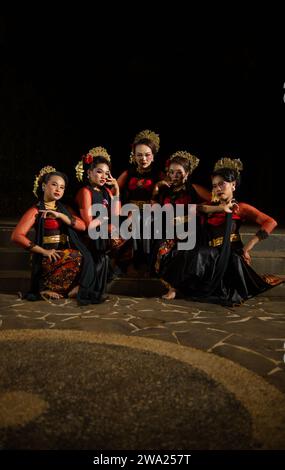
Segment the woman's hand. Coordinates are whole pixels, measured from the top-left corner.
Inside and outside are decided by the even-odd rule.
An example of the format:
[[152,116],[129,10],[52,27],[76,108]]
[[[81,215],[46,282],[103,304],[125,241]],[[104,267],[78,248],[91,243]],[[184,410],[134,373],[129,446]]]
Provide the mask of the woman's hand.
[[162,180],[155,184],[153,191],[152,196],[154,199],[158,194],[161,188],[164,187],[169,187],[171,186],[169,181],[165,180]]
[[239,211],[239,207],[237,202],[234,200],[232,200],[228,202],[224,202],[222,201],[220,202],[220,206],[221,206],[224,212],[229,213],[235,213]]
[[50,214],[55,218],[61,218],[61,213],[54,210],[46,209],[42,210],[39,210],[39,211],[41,214],[42,212],[41,217],[45,219],[46,217],[47,219],[48,214]]
[[259,241],[259,239],[257,235],[255,235],[244,245],[243,250],[243,258],[247,264],[250,264],[251,262],[251,257],[249,253],[253,248]]
[[62,250],[48,249],[44,249],[42,253],[44,255],[42,256],[48,257],[50,262],[55,261],[56,261],[62,257]]
[[220,205],[201,204],[197,204],[197,211],[201,213],[207,214],[220,213],[226,211],[227,209],[228,208],[223,205],[219,204]]
[[45,219],[47,218],[48,214],[50,214],[55,218],[61,219],[65,224],[70,226],[72,223],[71,219],[66,215],[61,212],[58,212],[54,210],[49,210],[49,209],[47,210],[40,210],[38,211],[42,213],[42,215],[41,217]]
[[244,248],[243,250],[243,254],[242,256],[245,262],[249,265],[251,264],[251,255],[250,257],[249,251]]
[[208,214],[220,212],[232,213],[233,212],[238,212],[239,208],[238,204],[234,201],[224,202],[226,201],[222,201],[218,204],[220,205],[199,204],[197,206],[197,210],[202,213]]
[[170,181],[169,181],[165,179],[160,181],[155,185],[158,187],[159,190],[161,187],[169,187],[171,186]]
[[231,202],[224,202],[226,203],[220,202],[220,205],[222,209],[225,213],[232,213],[232,206]]
[[107,179],[106,181],[106,185],[112,187],[114,190],[114,195],[118,196],[120,193],[119,185],[118,184],[117,180],[110,175]]

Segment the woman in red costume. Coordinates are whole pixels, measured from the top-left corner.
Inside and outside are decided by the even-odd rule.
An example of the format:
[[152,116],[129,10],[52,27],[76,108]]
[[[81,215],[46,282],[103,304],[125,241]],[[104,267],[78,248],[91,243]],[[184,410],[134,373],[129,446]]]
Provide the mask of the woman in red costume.
[[[40,200],[24,214],[12,234],[12,241],[29,250],[33,255],[32,269],[31,290],[26,297],[29,301],[47,297],[55,299],[66,297],[77,297],[79,304],[85,305],[91,303],[98,303],[99,299],[94,285],[95,277],[92,257],[77,235],[76,231],[84,231],[86,227],[84,222],[70,209],[64,206],[60,201],[64,193],[67,183],[67,178],[65,174],[57,171],[51,165],[42,169],[36,178],[34,186],[34,193]],[[35,241],[31,241],[27,236],[33,227],[35,231]]]
[[123,203],[131,203],[137,206],[140,216],[140,238],[133,239],[133,257],[134,267],[137,268],[147,260],[149,261],[152,244],[152,240],[148,239],[143,239],[143,222],[142,217],[144,205],[152,203],[152,195],[155,183],[160,179],[160,174],[157,163],[154,160],[159,150],[160,142],[159,135],[149,130],[143,130],[135,136],[132,146],[132,152],[130,158],[130,167],[120,175],[118,179],[118,183],[120,188]]
[[[199,164],[199,159],[188,152],[184,151],[176,151],[170,158],[168,162],[167,179],[159,181],[155,186],[153,193],[153,199],[166,208],[169,206],[170,209],[175,208],[177,204],[181,204],[185,206],[184,214],[187,218],[188,210],[188,204],[194,204],[211,201],[211,194],[208,190],[201,186],[191,182],[191,176],[193,172]],[[156,274],[161,275],[166,268],[166,266],[174,252],[177,243],[177,239],[165,239],[158,242],[155,258],[155,265],[154,267]],[[174,222],[178,222],[177,217]],[[184,223],[184,220],[179,222]]]
[[[85,242],[93,257],[97,272],[98,288],[103,296],[106,289],[107,282],[111,279],[113,271],[108,254],[111,251],[115,252],[122,244],[122,239],[115,234],[116,228],[111,223],[111,215],[119,216],[120,212],[120,202],[119,198],[120,192],[116,179],[111,176],[111,159],[105,148],[101,147],[95,147],[89,151],[87,155],[83,157],[76,167],[77,178],[85,184],[78,192],[75,199],[81,217],[85,223],[88,230],[88,236],[86,232]],[[99,210],[92,214],[92,206],[96,204],[104,210],[105,216],[100,215]],[[105,237],[102,235],[104,223],[106,230]]]
[[[223,158],[216,163],[212,177],[213,194],[216,198],[218,205],[203,205],[199,208],[202,213],[202,230],[203,238],[194,250],[184,251],[178,251],[163,275],[164,280],[171,286],[164,298],[171,300],[175,298],[177,290],[193,300],[220,303],[224,305],[239,305],[245,300],[262,292],[273,286],[283,282],[280,278],[273,276],[259,276],[250,266],[250,251],[260,241],[268,237],[277,224],[275,220],[246,203],[241,202],[237,204],[233,197],[240,180],[240,173],[243,164],[238,160]],[[259,228],[255,235],[243,246],[239,232],[240,227],[243,222],[248,222],[258,224]],[[235,209],[231,210],[234,204]]]
[[141,210],[144,204],[151,202],[152,194],[155,184],[159,179],[159,172],[155,163],[154,159],[159,150],[160,140],[159,135],[149,130],[144,130],[137,134],[132,145],[132,150],[130,158],[130,167],[120,175],[118,179],[118,183],[122,194],[122,199],[123,203],[135,203]]

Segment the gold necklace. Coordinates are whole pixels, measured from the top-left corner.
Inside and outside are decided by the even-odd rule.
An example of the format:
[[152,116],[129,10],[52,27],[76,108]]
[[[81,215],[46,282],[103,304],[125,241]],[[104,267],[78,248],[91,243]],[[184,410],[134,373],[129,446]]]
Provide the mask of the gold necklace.
[[56,201],[44,201],[45,209],[48,210],[56,210]]

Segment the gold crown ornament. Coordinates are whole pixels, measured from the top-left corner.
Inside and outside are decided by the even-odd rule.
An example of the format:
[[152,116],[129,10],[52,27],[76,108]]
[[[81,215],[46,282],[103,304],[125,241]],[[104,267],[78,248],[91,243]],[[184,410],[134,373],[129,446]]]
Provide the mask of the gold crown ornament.
[[223,158],[219,160],[218,160],[215,165],[214,167],[214,171],[216,171],[220,169],[226,168],[234,170],[239,174],[243,169],[243,164],[240,159]]
[[200,160],[197,157],[186,151],[178,151],[176,152],[170,156],[169,160],[169,164],[177,157],[182,158],[188,161],[190,166],[190,173],[191,173],[196,169],[198,165]]
[[147,139],[153,142],[156,148],[156,151],[158,151],[160,146],[160,139],[159,135],[152,131],[147,129],[140,132],[136,135],[133,143],[136,144],[141,140],[143,139]]
[[107,151],[104,147],[98,146],[89,150],[87,154],[82,156],[81,160],[79,160],[79,161],[75,167],[77,180],[81,182],[83,181],[84,169],[83,163],[88,164],[94,163],[93,162],[96,157],[104,157],[110,164],[111,162],[111,158]]
[[43,176],[48,173],[55,172],[56,170],[54,167],[50,166],[44,166],[40,171],[38,175],[36,175],[34,182],[33,188],[33,192],[36,197],[38,197],[37,194],[39,183]]

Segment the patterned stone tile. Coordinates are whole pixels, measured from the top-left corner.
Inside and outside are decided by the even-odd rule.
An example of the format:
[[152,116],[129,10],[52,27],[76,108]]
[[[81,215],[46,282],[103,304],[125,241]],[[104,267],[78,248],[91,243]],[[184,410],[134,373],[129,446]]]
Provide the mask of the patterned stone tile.
[[228,333],[221,332],[215,331],[209,331],[204,329],[192,326],[188,331],[180,332],[182,331],[176,331],[176,335],[178,339],[180,344],[184,346],[188,346],[196,348],[205,350],[207,351],[212,349],[216,344],[221,342],[225,338],[229,337]]
[[275,362],[261,355],[254,351],[249,352],[242,349],[236,346],[228,344],[224,344],[215,348],[214,353],[238,363],[243,366],[250,370],[251,370],[260,375],[265,376],[276,366]]
[[264,356],[273,360],[277,363],[283,362],[284,351],[280,350],[274,342],[270,342],[265,339],[258,337],[252,337],[237,335],[233,334],[227,341],[228,344],[234,345],[249,351],[254,351]]
[[171,342],[179,344],[179,343],[174,333],[173,335],[169,330],[161,328],[151,328],[147,330],[141,330],[133,333],[133,336],[146,337],[146,338],[159,339],[159,340]]
[[[190,301],[178,298],[171,302],[156,298],[142,298],[113,295],[103,304],[80,307],[72,300],[26,302],[14,296],[0,295],[0,329],[40,329],[74,329],[154,338],[200,349],[224,356],[262,375],[268,380],[285,391],[284,381],[285,369],[284,362],[285,324],[285,288],[280,286],[264,296],[259,296],[248,301],[240,307],[227,308],[217,305]],[[277,295],[273,293],[278,289]]]

